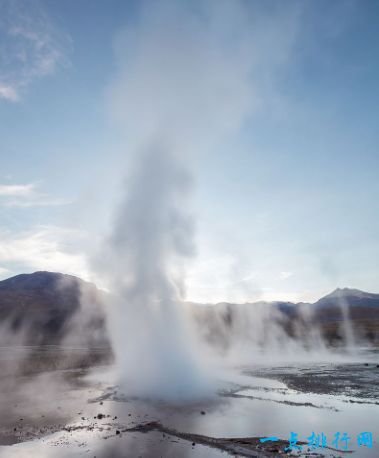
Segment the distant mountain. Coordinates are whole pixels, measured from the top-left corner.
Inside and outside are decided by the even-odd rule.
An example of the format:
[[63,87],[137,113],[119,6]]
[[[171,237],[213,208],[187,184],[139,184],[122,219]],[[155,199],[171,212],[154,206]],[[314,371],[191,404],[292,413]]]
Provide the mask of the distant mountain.
[[[3,336],[15,335],[19,337],[23,344],[56,344],[61,343],[67,338],[69,331],[75,327],[80,327],[78,335],[86,336],[80,344],[94,344],[93,335],[100,341],[105,337],[105,318],[101,302],[101,293],[95,286],[76,277],[59,273],[39,271],[31,274],[23,274],[0,281],[0,320],[2,324]],[[84,306],[88,309],[82,314]]]
[[309,307],[313,309],[315,313],[325,313],[327,309],[332,309],[336,308],[340,310],[342,305],[352,309],[360,307],[363,314],[366,313],[365,308],[375,308],[368,313],[379,314],[379,294],[361,291],[357,289],[345,288],[338,288],[329,294],[323,297],[314,303],[296,303],[284,301],[270,301],[272,302],[263,301],[241,304],[226,303],[226,302],[214,304],[214,308],[229,307],[233,308],[238,307],[259,307],[261,306],[272,307],[282,312],[286,315],[293,316],[297,315],[299,309]]
[[[236,334],[240,334],[247,325],[258,335],[262,334],[264,339],[273,332],[277,332],[279,328],[292,337],[297,338],[303,338],[312,330],[319,329],[326,342],[330,344],[337,344],[344,338],[343,323],[348,317],[353,332],[358,339],[379,343],[379,294],[364,292],[356,289],[338,288],[314,303],[296,303],[276,301],[267,303],[263,301],[243,304],[219,303],[212,306],[194,307],[194,314],[199,326],[207,329],[205,334],[210,341],[222,342],[225,346],[228,338],[228,330],[234,330]],[[260,328],[253,329],[255,318],[260,322]]]
[[343,304],[353,306],[379,307],[379,294],[365,292],[357,289],[343,288],[338,288],[331,293],[318,300],[314,305],[321,307],[337,305]]
[[[104,307],[106,293],[101,292],[95,285],[73,276],[51,272],[37,272],[30,274],[21,274],[0,282],[0,345],[30,344],[34,345],[57,344],[65,343],[90,347],[109,345]],[[317,325],[328,342],[341,340],[340,330],[342,320],[350,316],[355,333],[372,341],[379,341],[379,295],[349,288],[337,289],[312,304],[280,301],[272,302],[259,302],[242,304],[222,303],[211,305],[186,303],[200,328],[213,339],[218,340],[220,336],[226,337],[230,329],[246,328],[258,326],[254,331],[257,335],[261,331],[259,327],[271,322],[290,336],[297,337],[309,333],[310,329]],[[266,334],[263,338],[268,338],[270,333]]]
[[379,320],[379,294],[364,292],[356,289],[344,288],[337,288],[336,290],[317,301],[313,306],[317,319],[322,322],[326,322],[341,321],[346,315],[353,321],[357,322],[362,321]]

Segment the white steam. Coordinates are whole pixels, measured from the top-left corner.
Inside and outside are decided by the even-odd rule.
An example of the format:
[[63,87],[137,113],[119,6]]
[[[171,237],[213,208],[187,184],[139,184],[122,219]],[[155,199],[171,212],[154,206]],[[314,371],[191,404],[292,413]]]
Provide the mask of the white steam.
[[[265,80],[268,70],[275,68],[286,60],[294,29],[282,30],[292,19],[291,14],[278,17],[276,12],[269,15],[253,15],[243,2],[232,1],[202,2],[141,2],[137,21],[118,36],[116,47],[118,63],[118,73],[109,90],[110,112],[120,124],[124,133],[128,159],[132,158],[123,198],[101,260],[103,275],[107,276],[113,295],[111,325],[112,338],[120,377],[127,392],[138,395],[176,397],[191,396],[204,393],[204,375],[194,351],[196,347],[189,331],[180,302],[183,297],[185,259],[194,254],[193,239],[193,222],[188,213],[188,197],[191,181],[191,165],[194,157],[216,147],[229,135],[237,132],[247,118],[261,101],[255,86]],[[263,72],[253,71],[260,66]]]
[[189,183],[187,174],[167,150],[154,146],[142,153],[128,187],[128,195],[120,209],[109,244],[108,261],[112,270],[113,286],[116,296],[113,301],[114,313],[112,320],[113,342],[120,375],[126,392],[136,395],[161,396],[175,398],[193,395],[203,391],[204,385],[194,353],[194,347],[180,309],[179,300],[182,289],[180,270],[181,260],[192,254],[192,225],[183,208]]

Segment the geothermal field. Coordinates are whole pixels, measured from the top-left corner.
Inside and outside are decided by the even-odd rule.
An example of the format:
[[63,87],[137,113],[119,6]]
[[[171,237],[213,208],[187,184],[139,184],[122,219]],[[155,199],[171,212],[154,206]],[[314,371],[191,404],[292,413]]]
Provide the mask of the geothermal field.
[[379,172],[378,87],[379,2],[372,0],[96,0],[0,0],[0,458],[73,458],[330,457],[379,458]]
[[[179,310],[170,311],[171,330],[164,326],[165,310],[149,310],[149,314],[158,314],[147,335],[139,337],[129,324],[130,339],[120,333],[115,341],[108,342],[109,324],[99,312],[91,320],[82,304],[69,316],[61,316],[66,323],[61,341],[53,340],[58,332],[50,333],[45,309],[30,316],[30,327],[24,326],[24,345],[14,340],[0,348],[1,390],[0,457],[130,457],[244,456],[250,457],[302,456],[339,457],[347,453],[362,457],[377,457],[379,452],[379,370],[378,331],[367,325],[362,327],[363,298],[376,314],[379,307],[378,295],[349,290],[338,290],[304,311],[305,304],[292,304],[272,303],[203,305],[199,304],[169,304]],[[36,296],[43,303],[47,298],[55,304],[64,303],[68,296],[74,302],[75,292],[84,291],[93,301],[93,310],[100,308],[97,288],[76,278],[47,272],[37,272],[0,281],[0,298],[3,312],[10,297],[25,303],[31,308]],[[68,335],[74,321],[82,322],[81,337]],[[326,322],[315,313],[321,306],[329,318]],[[360,307],[360,319],[349,318],[346,322],[347,310],[352,317]],[[13,307],[7,320],[18,320]],[[39,341],[35,334],[45,336],[46,341]],[[192,339],[189,352],[184,344]],[[155,345],[150,339],[153,332]]]
[[[120,385],[115,384],[111,367],[100,366],[91,370],[79,369],[64,369],[17,377],[9,383],[3,377],[1,401],[2,415],[0,434],[2,457],[68,457],[85,456],[108,457],[139,456],[144,457],[167,456],[177,457],[240,456],[252,457],[301,456],[343,456],[347,453],[364,457],[378,457],[378,370],[376,353],[364,352],[354,360],[338,355],[328,361],[246,365],[226,368],[219,373],[207,395],[195,400],[180,400],[154,399],[126,395]],[[53,347],[41,350],[40,358],[58,358],[61,350]],[[363,432],[372,432],[373,442],[359,445],[356,437]],[[292,450],[288,450],[292,431],[297,434],[298,441]],[[339,440],[333,443],[336,433],[348,434],[349,442]],[[325,434],[328,445],[323,445],[311,436]],[[1,359],[9,357],[12,351],[2,349]],[[276,437],[274,441],[260,442],[265,437]]]

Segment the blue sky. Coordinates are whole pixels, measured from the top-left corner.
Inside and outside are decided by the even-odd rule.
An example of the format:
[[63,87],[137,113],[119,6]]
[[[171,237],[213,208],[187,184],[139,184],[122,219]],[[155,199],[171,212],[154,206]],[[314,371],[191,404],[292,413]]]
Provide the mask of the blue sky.
[[191,206],[196,222],[196,255],[187,265],[187,298],[199,301],[247,301],[261,299],[314,300],[340,285],[379,292],[379,212],[378,93],[379,6],[376,1],[197,1],[193,2],[113,1],[0,1],[0,277],[37,270],[56,270],[75,274],[102,284],[89,262],[111,227],[133,150],[161,117],[189,151],[194,184]]

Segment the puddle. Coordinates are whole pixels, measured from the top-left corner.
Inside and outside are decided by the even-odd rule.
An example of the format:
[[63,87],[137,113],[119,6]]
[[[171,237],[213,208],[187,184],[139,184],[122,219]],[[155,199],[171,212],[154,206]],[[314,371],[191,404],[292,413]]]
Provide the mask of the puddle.
[[[18,390],[2,390],[0,397],[0,407],[4,413],[0,428],[2,443],[0,456],[5,458],[24,457],[59,457],[94,456],[98,457],[144,456],[192,457],[246,456],[282,456],[285,443],[271,444],[271,449],[258,449],[260,437],[275,436],[287,442],[292,432],[298,433],[298,440],[306,443],[311,433],[325,434],[330,446],[336,432],[349,434],[349,449],[354,453],[348,454],[327,449],[316,449],[312,455],[302,453],[302,456],[353,456],[368,458],[379,456],[379,407],[375,394],[378,388],[378,371],[358,364],[313,366],[259,367],[244,368],[224,373],[213,398],[206,402],[177,405],[126,398],[110,380],[96,381],[96,377],[84,379],[79,371],[61,371],[38,378],[23,379]],[[357,446],[357,434],[365,431],[373,432],[373,449]],[[345,390],[356,385],[364,380],[359,391]],[[327,391],[333,381],[334,387],[332,395]],[[278,447],[278,453],[272,452],[274,446]],[[18,441],[22,443],[6,445]]]

